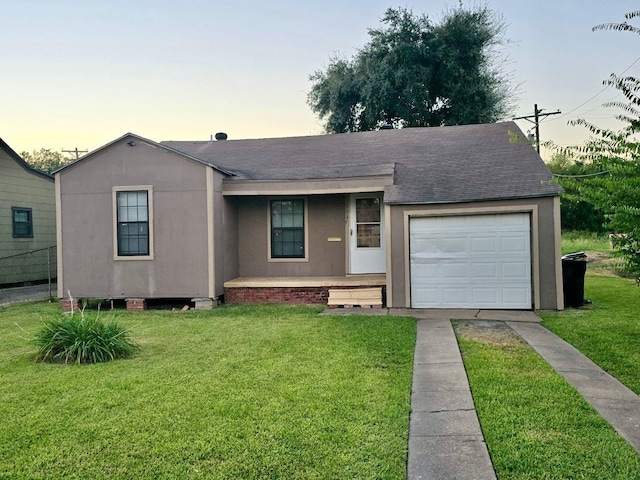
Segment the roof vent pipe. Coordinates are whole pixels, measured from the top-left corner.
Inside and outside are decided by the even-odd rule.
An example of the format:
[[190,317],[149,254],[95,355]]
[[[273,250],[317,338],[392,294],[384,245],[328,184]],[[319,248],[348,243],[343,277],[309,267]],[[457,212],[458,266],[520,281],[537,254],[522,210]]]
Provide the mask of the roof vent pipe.
[[219,132],[215,134],[215,139],[218,141],[222,141],[227,140],[228,137],[226,133],[222,132]]

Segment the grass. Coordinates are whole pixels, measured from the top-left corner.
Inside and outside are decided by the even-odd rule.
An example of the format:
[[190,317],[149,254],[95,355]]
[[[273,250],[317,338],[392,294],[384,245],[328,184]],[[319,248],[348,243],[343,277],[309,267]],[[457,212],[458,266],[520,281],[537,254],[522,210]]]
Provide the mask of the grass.
[[[640,478],[640,457],[586,402],[573,387],[566,382],[538,355],[502,323],[502,328],[512,333],[487,333],[491,328],[480,329],[459,323],[456,329],[482,428],[499,479],[621,479]],[[570,232],[563,234],[563,253],[586,250],[589,261],[585,283],[585,295],[592,303],[586,307],[558,312],[542,312],[543,325],[573,345],[630,388],[640,395],[640,350],[637,345],[640,334],[640,291],[633,281],[615,276],[608,237]]]
[[112,319],[104,319],[97,313],[86,313],[84,309],[69,315],[61,313],[56,317],[45,320],[42,326],[36,333],[33,343],[39,348],[35,358],[40,361],[56,363],[95,363],[130,357],[138,350],[137,345],[130,338],[130,330],[120,325]]
[[227,307],[208,312],[116,312],[116,320],[130,330],[141,350],[134,358],[99,364],[75,365],[34,363],[28,337],[60,306],[37,303],[0,308],[0,478],[205,478],[209,479],[346,478],[404,478],[406,470],[409,404],[415,328],[415,319],[380,316],[319,317],[317,308],[271,306],[257,307]]
[[500,340],[459,324],[456,328],[464,361],[486,442],[499,480],[523,479],[588,479],[599,480],[640,478],[640,458],[630,445],[615,432],[575,390],[567,383],[534,351],[515,336],[502,335]]
[[565,254],[579,251],[594,252],[611,252],[610,240],[608,234],[597,234],[589,232],[570,231],[562,232],[562,254]]
[[606,277],[587,274],[585,278],[585,296],[593,303],[585,308],[575,309],[568,309],[562,312],[542,312],[543,325],[577,348],[601,367],[622,382],[636,393],[640,395],[640,350],[638,340],[640,336],[640,288],[632,280],[616,277]]

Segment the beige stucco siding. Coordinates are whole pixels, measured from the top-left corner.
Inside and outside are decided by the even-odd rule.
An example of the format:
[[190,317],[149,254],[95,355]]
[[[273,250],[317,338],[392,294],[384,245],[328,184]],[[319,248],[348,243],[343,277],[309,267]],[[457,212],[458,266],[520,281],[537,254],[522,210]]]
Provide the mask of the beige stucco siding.
[[289,198],[303,198],[307,201],[308,213],[307,231],[308,235],[308,261],[297,261],[299,260],[271,262],[268,258],[268,207],[270,197],[251,197],[239,198],[234,202],[237,207],[239,239],[239,277],[298,276],[324,276],[345,275],[345,245],[346,237],[345,214],[345,195],[311,195],[304,197],[285,197]]
[[408,244],[408,220],[413,216],[482,214],[487,213],[530,212],[532,221],[532,252],[533,292],[532,305],[540,309],[555,309],[562,308],[561,297],[558,293],[562,288],[561,279],[558,275],[557,263],[561,261],[556,235],[561,234],[555,230],[556,224],[554,217],[554,197],[503,201],[437,205],[394,205],[390,206],[391,247],[388,253],[391,257],[391,271],[387,274],[388,282],[387,288],[392,292],[393,307],[409,307],[408,282],[409,277]]
[[[28,171],[20,165],[4,151],[0,149],[0,258],[42,248],[55,246],[56,242],[55,228],[55,204],[54,185],[53,181]],[[25,270],[19,264],[19,260],[14,260],[9,268],[6,263],[0,278],[0,284],[36,280],[47,278],[47,268],[46,263],[35,269],[30,267]],[[12,207],[30,208],[32,212],[33,238],[13,238],[12,223]],[[46,255],[41,258],[46,259]]]
[[[208,237],[207,184],[206,166],[140,141],[134,146],[128,146],[126,138],[87,159],[59,173],[60,185],[63,282],[59,289],[65,297],[68,290],[76,297],[121,298],[137,297],[148,298],[209,296],[210,265],[213,257],[208,249]],[[151,186],[153,194],[153,259],[114,259],[113,187]],[[220,188],[219,173],[214,172],[214,188]],[[213,193],[215,201],[220,195]]]
[[233,198],[225,198],[223,209],[224,226],[223,243],[224,247],[222,248],[224,275],[223,281],[231,280],[240,276],[239,263],[239,236],[238,217],[239,199]]

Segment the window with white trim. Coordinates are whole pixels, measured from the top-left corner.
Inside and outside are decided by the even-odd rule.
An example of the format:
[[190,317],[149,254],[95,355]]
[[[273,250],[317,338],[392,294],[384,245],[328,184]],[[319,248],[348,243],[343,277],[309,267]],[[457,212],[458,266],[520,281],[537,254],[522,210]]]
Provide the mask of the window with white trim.
[[270,226],[271,230],[270,235],[271,242],[270,247],[272,259],[294,258],[305,258],[305,207],[303,199],[281,199],[281,200],[270,200]]
[[152,258],[152,192],[151,187],[114,187],[115,224],[115,257],[132,258],[141,257]]

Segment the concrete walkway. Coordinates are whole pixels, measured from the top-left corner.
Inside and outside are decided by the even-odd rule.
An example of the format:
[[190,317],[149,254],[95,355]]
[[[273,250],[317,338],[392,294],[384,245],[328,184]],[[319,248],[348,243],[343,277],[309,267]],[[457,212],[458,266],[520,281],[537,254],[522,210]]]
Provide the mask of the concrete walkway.
[[572,346],[540,325],[506,322],[514,330],[542,356],[560,375],[564,377],[603,418],[640,454],[640,397],[602,369]]
[[509,311],[435,310],[391,310],[389,314],[413,316],[419,318],[414,363],[407,472],[409,480],[445,480],[468,479],[480,480],[496,478],[475,410],[466,374],[450,319],[471,319],[504,321],[529,344],[593,406],[607,422],[640,453],[640,397],[604,371],[576,349],[540,325],[540,318],[532,312]]
[[496,478],[477,416],[465,370],[452,326],[447,314],[441,311],[431,315],[440,318],[419,320],[417,327],[417,339],[415,353],[411,404],[412,412],[410,418],[407,476],[409,480],[427,479],[448,480],[495,480]]

